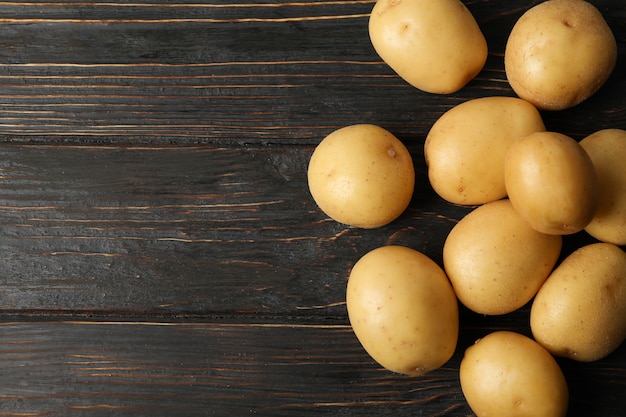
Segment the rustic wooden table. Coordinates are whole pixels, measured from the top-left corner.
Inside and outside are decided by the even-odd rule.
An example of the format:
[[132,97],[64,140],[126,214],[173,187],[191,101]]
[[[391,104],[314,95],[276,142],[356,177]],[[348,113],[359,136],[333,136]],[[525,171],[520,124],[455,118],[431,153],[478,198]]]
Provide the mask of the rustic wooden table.
[[[464,349],[480,336],[498,328],[528,333],[528,308],[502,317],[483,317],[461,309],[461,335],[456,354],[446,366],[421,378],[402,377],[381,369],[364,352],[350,329],[344,302],[346,278],[353,263],[368,250],[391,242],[419,249],[439,262],[446,233],[469,209],[446,204],[432,192],[427,180],[422,148],[429,127],[446,109],[473,97],[513,94],[503,71],[503,52],[507,34],[518,17],[538,0],[466,0],[491,45],[489,59],[482,73],[462,91],[448,96],[428,95],[409,87],[380,60],[369,43],[367,23],[373,0],[347,0],[283,2],[224,1],[115,0],[0,2],[0,416],[238,416],[251,414],[269,416],[471,416],[458,383],[458,366]],[[416,193],[407,213],[389,226],[374,230],[357,230],[330,221],[313,203],[307,189],[306,170],[312,149],[329,131],[362,121],[382,125],[403,140],[414,155],[417,177]],[[595,0],[619,40],[619,62],[611,79],[597,95],[574,109],[544,115],[547,127],[579,139],[601,128],[626,128],[626,1]],[[626,416],[626,345],[605,360],[589,364],[560,361],[571,389],[570,416]],[[583,234],[567,237],[564,254],[588,240]]]

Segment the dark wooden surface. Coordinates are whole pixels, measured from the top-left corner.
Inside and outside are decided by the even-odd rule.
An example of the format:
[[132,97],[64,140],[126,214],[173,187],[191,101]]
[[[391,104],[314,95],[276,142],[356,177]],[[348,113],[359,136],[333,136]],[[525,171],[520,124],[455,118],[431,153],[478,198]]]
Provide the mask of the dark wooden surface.
[[[363,351],[349,327],[344,303],[346,278],[353,263],[368,250],[391,242],[421,250],[440,263],[444,236],[469,209],[445,203],[435,195],[428,184],[421,146],[430,126],[447,108],[471,98],[492,95],[512,95],[503,71],[503,47],[513,22],[536,0],[466,0],[488,39],[491,51],[484,71],[462,91],[449,96],[427,95],[408,86],[380,61],[370,45],[366,22],[374,1],[239,2],[107,1],[0,2],[0,416],[254,416],[472,416],[460,390],[457,371],[463,350],[476,338],[498,328],[528,333],[528,307],[506,316],[487,318],[461,309],[461,336],[455,356],[441,369],[419,378],[407,378],[382,370]],[[415,158],[417,188],[409,210],[394,223],[376,230],[357,230],[334,223],[320,213],[307,192],[306,169],[313,147],[333,129],[359,122],[380,124],[405,141]],[[619,41],[619,61],[613,76],[599,94],[572,110],[543,114],[548,128],[579,139],[601,128],[626,128],[626,3],[620,0],[596,0]],[[606,359],[589,365],[560,360],[572,393],[569,416],[626,416],[626,345]],[[583,233],[566,239],[564,254],[590,240]]]

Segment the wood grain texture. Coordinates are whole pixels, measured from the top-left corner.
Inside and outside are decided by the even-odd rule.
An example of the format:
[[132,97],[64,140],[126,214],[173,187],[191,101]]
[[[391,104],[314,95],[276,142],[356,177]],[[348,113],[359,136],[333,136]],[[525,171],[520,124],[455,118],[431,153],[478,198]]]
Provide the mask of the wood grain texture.
[[[506,35],[518,17],[536,1],[517,1],[513,4],[490,1],[467,2],[489,41],[490,53],[485,69],[468,87],[456,94],[442,97],[418,92],[396,76],[377,56],[368,40],[367,17],[374,1],[346,1],[241,3],[67,2],[0,2],[0,140],[85,143],[148,143],[157,144],[234,143],[316,143],[330,131],[347,124],[369,121],[388,128],[405,140],[423,140],[432,122],[446,109],[471,97],[486,95],[512,95],[503,70],[502,59]],[[578,137],[588,134],[591,127],[624,124],[626,116],[619,104],[625,87],[623,58],[603,94],[570,111],[546,115],[548,126]],[[625,5],[618,1],[596,1],[623,45]]]
[[[281,323],[238,323],[114,322],[60,322],[0,323],[0,381],[3,385],[0,396],[0,414],[11,416],[126,416],[253,415],[276,416],[312,415],[317,416],[384,416],[399,415],[438,416],[472,416],[471,411],[465,403],[458,382],[459,354],[437,371],[422,377],[412,378],[395,375],[381,369],[363,352],[347,325],[297,325]],[[624,381],[622,370],[626,352],[620,353],[592,365],[564,363],[563,369],[569,379],[572,397],[570,417],[596,415],[599,410],[606,417],[622,417]]]
[[64,322],[26,325],[19,323],[7,323],[0,326],[0,364],[4,371],[11,374],[11,382],[0,397],[0,410],[12,409],[28,415],[49,415],[40,412],[43,408],[58,416],[99,415],[134,416],[138,414],[162,416],[181,415],[375,415],[418,411],[425,403],[442,412],[464,409],[453,368],[444,369],[438,375],[424,378],[422,385],[413,379],[395,376],[381,370],[364,354],[347,326],[299,326],[249,323],[243,326],[219,323],[186,324],[157,322],[128,323]]
[[[465,2],[483,29],[491,50],[484,70],[463,90],[445,97],[418,92],[397,77],[377,56],[368,40],[367,21],[373,0],[212,2],[206,1],[60,1],[0,2],[0,416],[309,416],[472,416],[458,385],[458,366],[465,348],[491,330],[508,329],[528,334],[528,306],[503,317],[483,317],[461,307],[461,337],[454,357],[441,369],[421,378],[406,378],[382,370],[365,354],[350,329],[345,308],[345,283],[352,264],[368,250],[388,243],[403,244],[420,250],[441,264],[441,251],[446,234],[469,209],[439,200],[428,184],[422,148],[429,127],[447,109],[470,98],[492,95],[513,95],[502,68],[505,37],[517,18],[538,0],[471,0]],[[313,203],[306,186],[306,166],[315,145],[331,130],[361,121],[384,126],[403,140],[413,155],[417,174],[415,195],[407,212],[394,223],[376,230],[358,230],[330,221]],[[605,87],[587,102],[567,111],[542,113],[548,128],[579,139],[600,128],[626,128],[626,3],[615,0],[594,0],[616,35],[619,50],[618,65]],[[593,365],[561,361],[572,395],[569,416],[623,416],[626,346]],[[564,255],[590,240],[583,232],[565,239]]]

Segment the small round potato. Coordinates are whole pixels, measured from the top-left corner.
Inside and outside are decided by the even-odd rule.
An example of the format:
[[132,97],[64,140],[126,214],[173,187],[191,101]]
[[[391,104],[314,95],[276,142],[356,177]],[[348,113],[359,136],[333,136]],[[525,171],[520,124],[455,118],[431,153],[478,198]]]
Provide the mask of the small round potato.
[[460,0],[413,0],[409,1],[387,0],[378,0],[374,6],[369,19],[369,34],[373,47],[380,56],[397,74],[414,87],[427,92],[443,94],[452,93],[459,90],[478,74],[485,64],[488,50],[486,41],[476,21],[465,5]]
[[437,194],[449,202],[464,205],[478,205],[506,197],[506,190],[504,182],[504,160],[509,147],[513,142],[532,133],[546,130],[542,118],[538,111],[532,104],[518,98],[501,96],[473,99],[462,103],[445,112],[434,124],[428,134],[425,142],[424,151],[430,183]]
[[534,338],[552,354],[583,362],[588,362],[602,359],[617,349],[626,338],[626,253],[617,246],[610,243],[596,243],[581,247],[568,256],[552,273],[538,293],[531,307],[530,324]]
[[467,307],[477,313],[489,315],[505,314],[518,309],[530,301],[551,272],[559,257],[562,245],[562,237],[557,235],[549,235],[538,232],[529,226],[514,209],[508,199],[491,202],[480,206],[459,221],[451,231],[444,244],[443,253],[444,268],[460,301]]
[[512,89],[522,98],[545,110],[560,110],[574,106],[590,97],[607,81],[615,66],[617,57],[617,45],[614,35],[601,14],[592,4],[582,0],[548,0],[533,7],[523,14],[513,27],[506,44],[504,61],[506,74]]
[[402,246],[383,246],[367,253],[354,265],[348,280],[346,297],[349,320],[359,341],[372,358],[385,368],[393,372],[416,376],[424,374],[440,367],[449,360],[455,351],[459,329],[458,302],[444,271],[433,261],[421,252]]
[[578,142],[568,136],[554,132],[536,132],[512,144],[505,159],[504,178],[508,196],[513,206],[531,226],[542,233],[567,235],[581,231],[591,221],[597,205],[598,183],[594,166],[589,156]]
[[552,355],[533,340],[521,334],[509,331],[496,331],[480,339],[466,350],[460,365],[460,380],[462,391],[470,407],[477,417],[500,417],[504,416],[527,417],[564,417],[567,413],[569,398],[567,382],[558,364]]
[[626,130],[618,129],[605,129],[596,132],[583,139],[580,144],[590,157],[594,165],[598,179],[599,187],[599,193],[598,206],[590,223],[585,227],[585,231],[600,241],[612,243],[619,245],[626,245],[626,170],[624,166],[626,159]]
[[344,127],[331,133],[321,141],[314,151],[308,165],[308,184],[311,195],[322,211],[338,222],[361,228],[376,228],[389,223],[401,215],[409,205],[414,190],[415,176],[412,158],[403,143],[387,130],[371,124],[361,124]]

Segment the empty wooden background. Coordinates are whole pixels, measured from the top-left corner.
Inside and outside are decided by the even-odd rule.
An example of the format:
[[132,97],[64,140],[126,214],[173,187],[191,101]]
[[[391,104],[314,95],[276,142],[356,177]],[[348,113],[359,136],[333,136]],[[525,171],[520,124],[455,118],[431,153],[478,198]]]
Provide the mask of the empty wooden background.
[[[420,378],[402,377],[381,369],[364,353],[349,327],[344,303],[346,278],[353,263],[368,250],[389,243],[408,245],[441,262],[441,250],[447,231],[470,209],[447,204],[436,196],[428,184],[421,147],[430,126],[444,111],[470,98],[492,95],[513,95],[503,71],[503,49],[512,24],[537,0],[465,0],[483,30],[491,48],[487,64],[479,76],[460,92],[445,96],[425,94],[410,87],[381,62],[368,41],[367,22],[374,0],[221,2],[150,0],[54,1],[0,2],[0,416],[229,416],[252,415],[277,416],[472,416],[458,384],[458,367],[464,349],[489,330],[508,329],[528,334],[528,307],[502,317],[483,317],[461,309],[461,336],[456,354],[445,367]],[[400,219],[378,230],[359,230],[335,223],[318,210],[307,191],[306,169],[313,147],[335,128],[361,122],[380,124],[402,139],[414,156],[418,184],[410,207]],[[620,0],[593,0],[613,29],[619,45],[619,62],[611,79],[597,95],[572,110],[543,114],[547,127],[578,139],[602,128],[626,128],[626,3]],[[581,364],[560,360],[571,390],[570,416],[624,416],[626,380],[626,347],[598,363]],[[585,234],[567,237],[564,254],[591,240]]]

